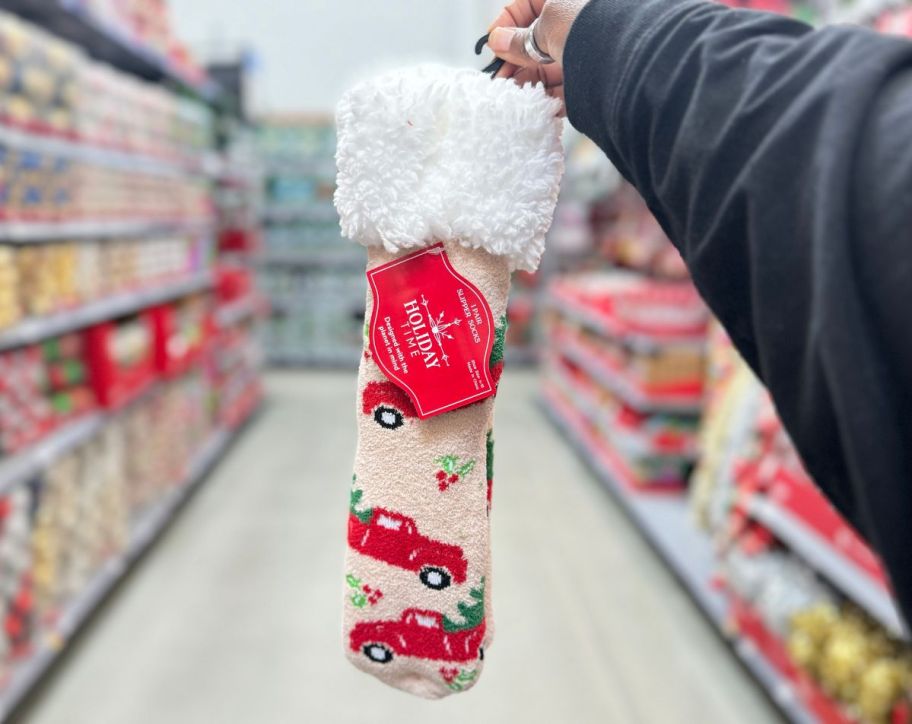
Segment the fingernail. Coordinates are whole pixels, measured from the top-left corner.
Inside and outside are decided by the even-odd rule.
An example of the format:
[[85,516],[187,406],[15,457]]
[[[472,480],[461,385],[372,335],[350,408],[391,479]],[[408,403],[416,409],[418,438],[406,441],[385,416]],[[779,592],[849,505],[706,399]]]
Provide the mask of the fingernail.
[[488,44],[492,51],[496,53],[508,51],[515,31],[513,28],[495,28],[490,35]]

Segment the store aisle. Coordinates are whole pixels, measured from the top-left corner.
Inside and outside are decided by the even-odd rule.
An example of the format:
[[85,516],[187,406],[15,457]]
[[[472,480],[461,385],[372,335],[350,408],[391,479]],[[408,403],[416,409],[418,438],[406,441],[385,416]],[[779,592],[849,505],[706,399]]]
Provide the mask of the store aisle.
[[427,703],[388,689],[351,668],[340,653],[340,610],[344,528],[354,442],[354,377],[348,374],[285,373],[269,377],[270,405],[115,598],[22,720],[39,724],[247,724],[390,722],[567,722],[743,724],[778,721],[777,715],[655,556],[534,406],[535,376],[512,371],[506,375],[498,405],[494,529],[494,612],[497,634],[480,683],[471,693]]

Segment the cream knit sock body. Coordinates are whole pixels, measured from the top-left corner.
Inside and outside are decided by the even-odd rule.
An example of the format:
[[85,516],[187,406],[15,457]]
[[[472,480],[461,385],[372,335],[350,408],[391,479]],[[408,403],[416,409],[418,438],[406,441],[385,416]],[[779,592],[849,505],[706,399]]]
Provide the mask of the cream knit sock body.
[[[557,105],[539,88],[523,88],[470,71],[421,68],[387,75],[356,87],[344,97],[338,112],[338,187],[336,199],[344,234],[368,246],[368,270],[440,241],[454,270],[474,285],[489,305],[496,332],[490,364],[495,384],[500,376],[511,270],[536,269],[556,198],[562,166]],[[390,685],[429,699],[469,689],[477,682],[492,635],[490,616],[491,574],[489,511],[494,397],[420,420],[408,395],[380,371],[366,342],[359,370],[357,408],[358,441],[350,499],[345,570],[343,639],[346,653],[354,665]],[[366,319],[370,319],[374,300],[368,292]]]
[[[487,438],[493,422],[494,397],[426,420],[419,420],[406,396],[385,377],[367,352],[362,358],[359,374],[358,439],[349,518],[345,618],[348,657],[356,666],[395,686],[433,699],[472,684],[480,672],[486,633],[485,602],[490,589],[489,520],[487,509]],[[445,247],[453,267],[477,286],[490,304],[495,320],[505,315],[510,273],[505,259],[447,242]],[[394,256],[381,249],[370,249],[368,269],[388,261]]]

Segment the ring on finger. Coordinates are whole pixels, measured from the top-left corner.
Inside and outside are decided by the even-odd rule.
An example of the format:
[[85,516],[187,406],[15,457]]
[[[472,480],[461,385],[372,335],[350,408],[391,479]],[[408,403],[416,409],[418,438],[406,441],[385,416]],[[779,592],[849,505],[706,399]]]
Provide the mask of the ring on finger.
[[539,19],[536,19],[529,28],[524,37],[524,48],[530,59],[539,64],[543,65],[550,64],[555,62],[554,58],[550,55],[542,51],[535,38],[535,32]]

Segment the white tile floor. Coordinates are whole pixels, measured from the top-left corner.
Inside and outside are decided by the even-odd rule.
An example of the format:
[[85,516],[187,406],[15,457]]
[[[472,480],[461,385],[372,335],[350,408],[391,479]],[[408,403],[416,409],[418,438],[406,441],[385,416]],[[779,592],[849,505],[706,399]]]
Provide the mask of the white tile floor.
[[779,718],[649,548],[534,407],[535,378],[529,373],[507,372],[498,403],[494,533],[494,614],[498,631],[480,683],[470,693],[431,703],[384,687],[350,667],[341,655],[340,616],[344,533],[354,440],[354,378],[350,374],[290,373],[270,377],[271,404],[110,604],[22,720],[39,724],[277,724],[381,722],[446,724],[453,722],[732,724],[775,722]]

